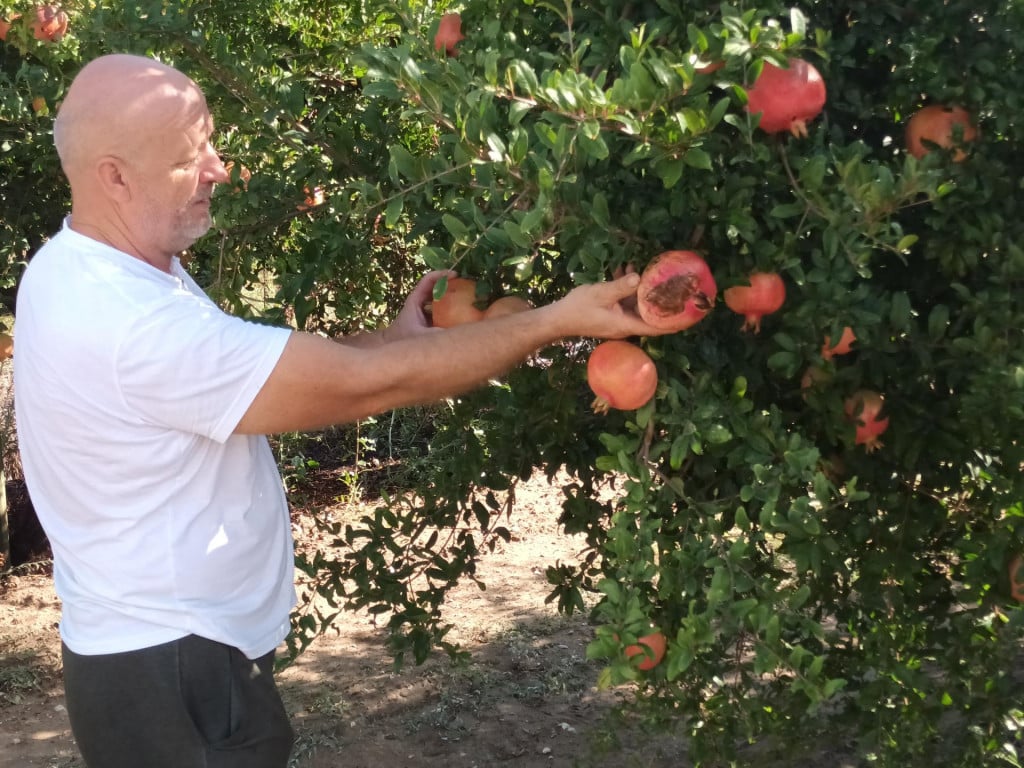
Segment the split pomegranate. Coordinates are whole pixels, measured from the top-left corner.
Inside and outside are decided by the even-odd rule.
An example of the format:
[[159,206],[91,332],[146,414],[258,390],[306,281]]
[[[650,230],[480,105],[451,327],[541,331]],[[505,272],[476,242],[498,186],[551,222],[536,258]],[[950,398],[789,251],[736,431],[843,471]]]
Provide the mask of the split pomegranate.
[[734,312],[744,315],[745,319],[742,330],[751,330],[755,333],[759,333],[761,318],[765,315],[775,313],[785,301],[785,286],[780,276],[776,273],[755,272],[749,276],[749,285],[739,285],[724,290],[724,299],[727,306]]
[[56,5],[40,5],[35,7],[35,17],[31,24],[34,39],[45,42],[58,42],[62,39],[68,28],[68,15]]
[[747,111],[753,115],[761,113],[759,127],[769,133],[789,132],[796,137],[807,137],[806,123],[820,114],[826,101],[826,88],[821,75],[813,65],[801,59],[789,58],[788,67],[784,69],[768,61],[764,62],[763,69],[755,82],[747,91],[748,102]]
[[847,354],[851,351],[852,344],[856,341],[856,337],[851,327],[845,326],[839,340],[835,345],[831,345],[831,337],[826,335],[821,351],[821,354],[824,359],[829,360],[835,356]]
[[625,650],[626,657],[642,656],[643,658],[637,665],[638,670],[647,671],[655,667],[663,660],[667,646],[667,639],[661,631],[655,631],[639,638],[637,643],[627,646]]
[[483,316],[489,319],[506,315],[513,314],[532,309],[532,304],[523,297],[515,295],[507,295],[494,300],[483,312]]
[[443,49],[448,57],[457,55],[457,44],[465,38],[461,30],[461,17],[459,13],[447,13],[440,18],[434,40],[434,48],[439,51]]
[[956,134],[958,128],[964,144],[976,139],[978,131],[969,112],[962,108],[939,105],[931,105],[918,110],[909,120],[906,127],[906,142],[908,151],[916,158],[921,159],[933,148],[929,144],[948,149],[954,149],[953,162],[960,162],[966,158],[966,152],[957,145]]
[[675,331],[687,329],[702,319],[713,306],[717,295],[717,287],[707,263],[697,254],[691,251],[665,251],[654,258],[643,271],[637,291],[637,308],[642,319],[650,325],[662,330]]
[[654,396],[658,381],[656,366],[644,350],[632,343],[620,340],[604,341],[594,348],[589,357],[587,365],[587,378],[589,386],[596,396],[591,406],[598,413],[605,413],[611,408],[622,410],[634,410],[646,404]]
[[1024,559],[1020,554],[1016,554],[1011,560],[1008,566],[1011,595],[1016,601],[1024,603]]
[[879,438],[887,429],[889,425],[889,418],[880,416],[884,403],[883,397],[878,393],[872,390],[863,389],[856,392],[844,401],[844,411],[848,419],[856,425],[855,438],[855,443],[864,446],[865,450],[869,453],[883,446]]
[[448,279],[445,293],[438,299],[432,302],[431,309],[433,327],[448,328],[467,323],[480,321],[484,316],[484,312],[475,305],[476,299],[476,281],[469,278],[454,277]]

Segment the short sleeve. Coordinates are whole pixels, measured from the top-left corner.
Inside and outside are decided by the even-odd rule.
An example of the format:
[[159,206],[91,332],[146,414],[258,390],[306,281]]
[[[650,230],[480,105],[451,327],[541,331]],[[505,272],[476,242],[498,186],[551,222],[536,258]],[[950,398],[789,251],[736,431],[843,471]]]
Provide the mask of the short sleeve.
[[126,406],[145,422],[203,436],[222,443],[230,436],[275,367],[292,332],[288,329],[259,324],[226,314],[205,297],[196,295],[183,288],[149,309],[134,327],[126,330],[116,358],[117,377]]

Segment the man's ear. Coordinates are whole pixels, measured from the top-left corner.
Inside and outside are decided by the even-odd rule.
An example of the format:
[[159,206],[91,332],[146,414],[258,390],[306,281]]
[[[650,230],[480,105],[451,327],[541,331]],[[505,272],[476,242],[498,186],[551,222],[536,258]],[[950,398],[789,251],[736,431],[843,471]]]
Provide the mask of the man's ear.
[[98,182],[105,193],[113,200],[123,203],[131,202],[131,187],[127,169],[124,162],[116,156],[105,156],[99,160],[96,169]]

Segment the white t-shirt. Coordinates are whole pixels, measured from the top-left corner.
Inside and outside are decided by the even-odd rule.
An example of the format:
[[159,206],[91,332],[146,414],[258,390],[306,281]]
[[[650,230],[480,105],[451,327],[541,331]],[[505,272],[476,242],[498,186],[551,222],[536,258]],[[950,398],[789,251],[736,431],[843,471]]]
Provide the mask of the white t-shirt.
[[245,321],[220,311],[175,260],[171,275],[65,227],[33,256],[19,286],[16,323],[15,398],[18,439],[29,494],[53,549],[55,586],[62,603],[61,637],[74,652],[90,655],[139,649],[194,634],[235,646],[252,659],[272,650],[285,638],[295,600],[292,539],[287,505],[275,459],[266,438],[232,433],[279,359],[291,331]]

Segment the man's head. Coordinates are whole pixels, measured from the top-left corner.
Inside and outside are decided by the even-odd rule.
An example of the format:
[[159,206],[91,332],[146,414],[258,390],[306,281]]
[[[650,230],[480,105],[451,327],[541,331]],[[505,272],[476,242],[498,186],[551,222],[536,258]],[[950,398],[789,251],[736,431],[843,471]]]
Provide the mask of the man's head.
[[166,270],[172,256],[192,245],[211,225],[209,202],[215,184],[228,181],[228,175],[211,142],[213,124],[202,92],[191,79],[171,67],[145,57],[117,54],[97,58],[85,66],[71,84],[54,124],[54,141],[72,192],[72,227]]

